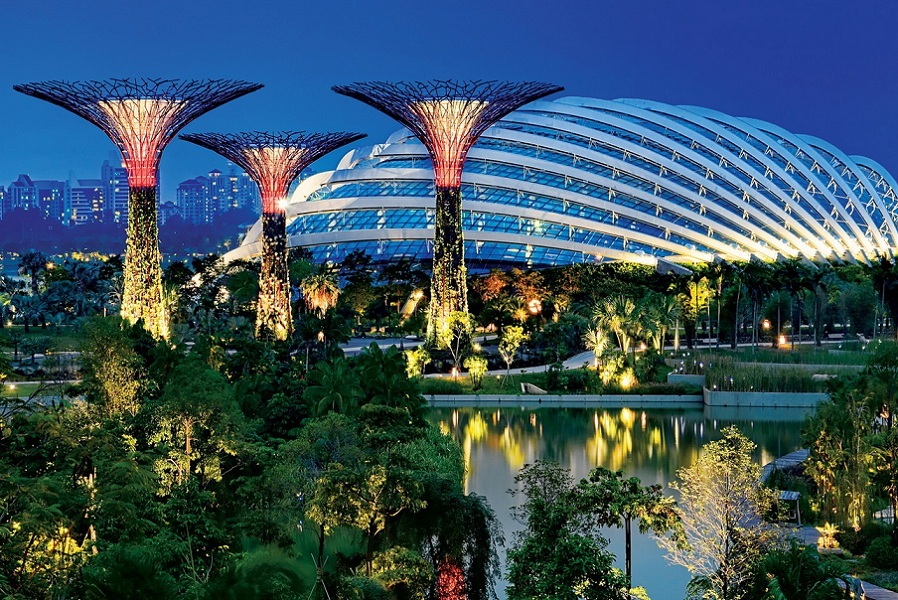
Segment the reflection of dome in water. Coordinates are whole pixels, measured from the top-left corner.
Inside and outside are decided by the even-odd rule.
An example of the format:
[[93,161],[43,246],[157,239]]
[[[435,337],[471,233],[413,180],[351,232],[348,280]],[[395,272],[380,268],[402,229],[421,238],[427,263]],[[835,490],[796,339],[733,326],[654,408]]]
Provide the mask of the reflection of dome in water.
[[[895,180],[872,159],[847,155],[820,139],[791,133],[764,121],[729,116],[712,110],[637,100],[604,100],[570,97],[533,102],[507,116],[484,134],[469,154],[463,178],[466,261],[474,269],[500,265],[538,267],[602,260],[625,260],[651,264],[710,260],[717,256],[729,259],[796,257],[814,260],[867,262],[879,254],[892,254],[898,246]],[[318,260],[339,261],[350,252],[362,249],[379,262],[401,257],[430,260],[434,222],[432,168],[425,148],[405,129],[391,136],[385,144],[350,151],[334,171],[317,174],[301,182],[287,208],[290,244],[306,246]],[[234,258],[258,253],[260,225],[256,224],[242,246],[228,255]]]

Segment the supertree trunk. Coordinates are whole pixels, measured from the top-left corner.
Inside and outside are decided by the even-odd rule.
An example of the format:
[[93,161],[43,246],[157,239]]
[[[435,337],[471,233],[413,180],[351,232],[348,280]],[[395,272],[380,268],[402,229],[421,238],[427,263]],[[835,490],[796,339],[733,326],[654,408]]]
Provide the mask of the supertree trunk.
[[428,341],[433,342],[439,324],[444,322],[452,312],[468,312],[466,280],[466,270],[464,260],[464,241],[462,229],[462,196],[460,187],[441,187],[436,189],[436,202],[430,313],[427,336]]
[[298,177],[301,171],[323,155],[334,149],[365,136],[357,133],[311,133],[292,131],[276,132],[247,132],[232,134],[205,133],[183,135],[183,139],[215,151],[244,168],[258,185],[262,196],[262,267],[260,279],[260,290],[257,308],[256,334],[258,338],[285,340],[292,334],[292,324],[287,249],[286,216],[284,210],[290,184]]
[[263,235],[262,240],[262,256],[259,298],[257,308],[256,333],[258,338],[273,338],[279,340],[286,340],[292,334],[292,322],[286,241],[286,215],[282,212],[262,214]]
[[131,187],[129,195],[129,208],[124,273],[124,286],[121,313],[124,318],[133,322],[143,320],[144,326],[154,337],[165,338],[168,334],[168,315],[163,303],[161,261],[158,237],[156,194],[156,187]]

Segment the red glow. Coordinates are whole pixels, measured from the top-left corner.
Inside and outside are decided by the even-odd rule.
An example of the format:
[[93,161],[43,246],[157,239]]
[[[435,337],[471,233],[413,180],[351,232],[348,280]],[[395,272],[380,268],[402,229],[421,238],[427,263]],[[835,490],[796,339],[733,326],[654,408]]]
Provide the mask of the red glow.
[[186,104],[186,101],[177,101],[160,98],[143,98],[141,99],[112,99],[99,101],[98,107],[108,119],[123,156],[123,162],[128,172],[129,185],[133,187],[155,187],[157,183],[158,163],[163,149],[167,142],[167,133],[172,123]]
[[283,203],[287,196],[290,184],[297,175],[297,165],[304,163],[306,150],[301,147],[275,147],[267,146],[246,148],[243,152],[245,160],[244,166],[258,185],[262,201],[262,209],[264,214],[276,214],[284,212]]
[[463,167],[468,151],[476,140],[474,133],[487,102],[482,100],[427,100],[418,102],[410,106],[411,111],[419,117],[427,133],[428,149],[432,157],[435,176],[435,182],[438,187],[460,187]]
[[465,577],[463,572],[457,561],[445,557],[440,563],[438,569],[436,591],[436,596],[437,600],[467,600],[467,596],[465,590]]

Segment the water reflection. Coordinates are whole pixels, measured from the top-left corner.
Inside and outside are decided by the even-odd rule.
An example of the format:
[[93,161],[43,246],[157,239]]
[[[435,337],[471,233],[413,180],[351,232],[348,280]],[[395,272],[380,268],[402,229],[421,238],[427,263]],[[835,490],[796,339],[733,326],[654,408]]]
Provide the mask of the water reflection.
[[[499,516],[508,540],[519,527],[510,517],[511,498],[506,491],[514,485],[513,478],[521,467],[538,459],[553,460],[570,469],[576,478],[585,477],[592,468],[600,465],[613,470],[622,469],[627,476],[638,476],[646,485],[657,483],[666,485],[675,478],[677,469],[694,463],[703,443],[720,438],[719,430],[734,423],[758,445],[755,458],[763,465],[800,447],[800,424],[805,414],[803,410],[718,410],[708,412],[701,409],[673,410],[618,408],[595,409],[559,408],[464,407],[431,409],[429,418],[456,439],[463,449],[468,468],[465,484],[466,490],[486,496]],[[683,569],[667,566],[662,553],[648,535],[634,538],[634,583],[645,586],[655,600],[681,597],[689,574]],[[623,537],[617,530],[610,530],[611,550],[622,559]]]

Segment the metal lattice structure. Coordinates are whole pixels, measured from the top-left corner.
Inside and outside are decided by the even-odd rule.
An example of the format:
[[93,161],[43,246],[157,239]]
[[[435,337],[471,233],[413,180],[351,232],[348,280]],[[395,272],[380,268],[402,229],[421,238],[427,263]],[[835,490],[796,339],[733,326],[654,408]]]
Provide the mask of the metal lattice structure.
[[14,90],[58,105],[82,117],[102,129],[121,151],[130,186],[123,296],[121,315],[132,322],[143,320],[145,327],[157,337],[166,337],[168,332],[168,317],[162,301],[161,264],[158,237],[156,188],[159,160],[164,149],[181,128],[211,109],[262,87],[263,85],[234,80],[193,80],[141,78],[131,79],[112,79],[97,81],[48,81],[14,86]]
[[284,205],[291,184],[305,168],[332,150],[362,138],[365,134],[340,132],[328,133],[286,132],[249,132],[230,134],[207,133],[182,135],[181,138],[216,152],[243,168],[259,186],[262,199],[262,264],[259,300],[257,306],[256,332],[258,337],[272,337],[282,340],[288,338],[292,330],[286,243],[286,220]]
[[432,159],[436,189],[436,202],[430,313],[428,324],[428,342],[434,343],[438,332],[453,312],[468,312],[462,224],[461,175],[468,152],[479,136],[497,121],[522,105],[562,90],[560,86],[537,82],[469,81],[432,80],[421,82],[367,82],[333,87],[334,91],[360,100],[391,116],[411,130],[427,149]]
[[468,151],[482,133],[498,120],[522,105],[562,90],[560,86],[536,82],[471,81],[432,80],[413,82],[362,82],[332,87],[335,92],[360,100],[389,115],[407,127],[427,148],[433,161],[437,187],[456,187],[460,185],[462,168]]

